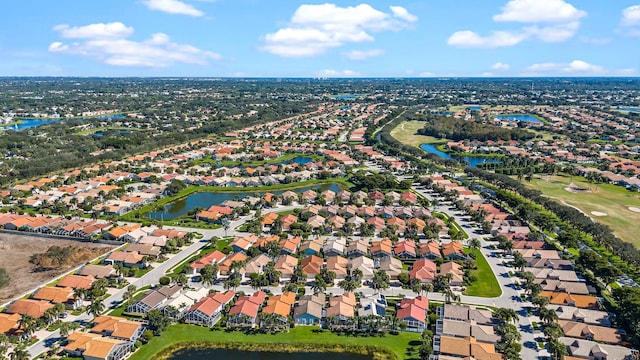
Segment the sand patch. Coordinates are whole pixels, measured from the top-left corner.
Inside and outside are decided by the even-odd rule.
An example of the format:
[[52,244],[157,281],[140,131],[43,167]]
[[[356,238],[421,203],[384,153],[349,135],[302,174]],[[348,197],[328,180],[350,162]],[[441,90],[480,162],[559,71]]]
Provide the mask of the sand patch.
[[591,214],[598,217],[607,216],[608,216],[608,214],[603,212],[596,211],[592,211]]
[[628,207],[629,210],[633,212],[640,213],[640,208],[631,206],[632,207]]
[[566,188],[565,186],[564,190],[571,193],[584,193],[591,192],[591,190],[587,188],[579,186],[573,183],[570,183]]

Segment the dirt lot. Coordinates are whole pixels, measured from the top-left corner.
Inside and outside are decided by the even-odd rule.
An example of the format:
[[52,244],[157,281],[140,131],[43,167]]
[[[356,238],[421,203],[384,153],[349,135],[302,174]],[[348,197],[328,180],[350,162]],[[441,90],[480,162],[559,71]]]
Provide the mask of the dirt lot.
[[[66,271],[106,252],[113,248],[113,246],[103,244],[87,243],[78,241],[28,236],[0,233],[0,267],[4,267],[10,275],[10,284],[0,290],[0,305],[14,297],[19,295],[42,284],[49,282],[58,275]],[[75,264],[64,269],[39,272],[33,272],[34,266],[29,263],[29,259],[32,254],[45,252],[49,247],[54,245],[61,246],[74,246],[80,248],[92,249],[83,259],[78,259]]]

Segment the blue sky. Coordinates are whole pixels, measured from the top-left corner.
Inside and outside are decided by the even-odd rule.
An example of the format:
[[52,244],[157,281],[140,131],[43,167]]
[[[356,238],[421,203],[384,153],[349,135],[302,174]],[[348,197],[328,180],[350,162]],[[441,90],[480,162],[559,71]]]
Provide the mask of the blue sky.
[[0,76],[139,76],[268,77],[381,77],[488,76],[636,76],[640,73],[640,0],[472,0],[370,1],[238,0],[4,0],[0,25]]

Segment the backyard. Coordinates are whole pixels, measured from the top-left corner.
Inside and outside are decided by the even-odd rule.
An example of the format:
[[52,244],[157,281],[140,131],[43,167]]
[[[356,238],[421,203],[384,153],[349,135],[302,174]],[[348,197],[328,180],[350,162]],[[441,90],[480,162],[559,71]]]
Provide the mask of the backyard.
[[382,337],[359,337],[340,335],[335,334],[317,327],[296,327],[287,332],[272,334],[247,334],[237,331],[229,332],[221,330],[212,331],[209,328],[191,325],[180,324],[171,326],[160,336],[152,338],[149,343],[145,345],[131,356],[131,360],[155,359],[162,350],[178,343],[189,343],[199,347],[209,344],[213,347],[227,347],[232,344],[245,347],[249,344],[256,344],[258,349],[263,344],[269,344],[271,350],[274,344],[282,344],[283,350],[308,349],[314,346],[323,347],[336,347],[341,350],[348,351],[350,346],[357,347],[367,347],[372,346],[391,351],[399,360],[417,358],[417,350],[420,345],[420,333],[401,332],[397,335],[386,334]]

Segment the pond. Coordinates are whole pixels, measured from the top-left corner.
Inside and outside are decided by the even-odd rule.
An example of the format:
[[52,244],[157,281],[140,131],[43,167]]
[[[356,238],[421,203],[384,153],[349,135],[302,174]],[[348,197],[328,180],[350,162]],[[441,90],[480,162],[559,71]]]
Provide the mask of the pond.
[[631,112],[636,113],[640,113],[640,108],[636,107],[618,107],[617,110]]
[[310,352],[301,353],[291,352],[292,353],[247,351],[220,349],[185,349],[177,352],[172,355],[168,360],[198,360],[221,359],[248,360],[298,360],[303,357],[307,360],[325,360],[329,358],[333,360],[371,360],[371,358],[366,356],[350,353],[340,353],[334,352],[330,353]]
[[[10,126],[0,127],[0,130],[10,130],[19,131],[40,126],[46,124],[63,121],[63,118],[49,118],[47,119],[17,119],[21,121],[21,123]],[[101,120],[116,119],[120,119],[124,118],[124,114],[111,114],[97,117],[97,119]],[[76,120],[86,120],[83,118],[73,118]]]
[[534,123],[540,123],[541,121],[535,117],[531,115],[527,114],[522,115],[520,114],[516,114],[518,115],[513,115],[495,116],[495,119],[501,121],[505,120],[510,121],[518,121]]
[[450,154],[441,151],[437,149],[437,145],[433,144],[422,144],[421,147],[424,151],[438,156],[445,159],[452,159],[461,162],[465,162],[471,167],[476,167],[481,164],[488,163],[496,163],[500,162],[498,158],[494,158],[482,156],[466,156],[462,157],[452,156]]
[[289,160],[281,162],[277,164],[292,164],[305,165],[314,161],[314,159],[310,157],[307,157],[299,156]]
[[[197,207],[204,208],[208,208],[214,205],[218,205],[228,200],[240,200],[243,198],[251,196],[260,197],[267,191],[251,191],[249,187],[247,191],[239,192],[200,192],[192,194],[169,205],[164,212],[160,211],[150,212],[147,216],[148,218],[170,220],[186,215],[191,211]],[[327,183],[329,184],[316,185],[298,188],[290,190],[299,193],[312,189],[318,191],[332,190],[337,193],[342,189],[340,185],[335,183]],[[270,192],[277,195],[281,194],[289,190],[284,188],[283,190],[271,191]]]

